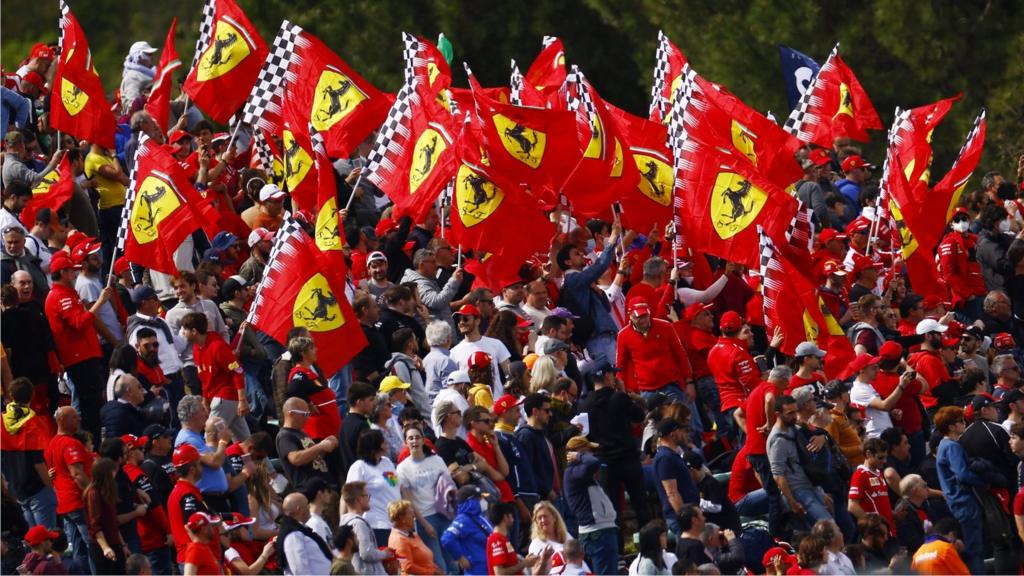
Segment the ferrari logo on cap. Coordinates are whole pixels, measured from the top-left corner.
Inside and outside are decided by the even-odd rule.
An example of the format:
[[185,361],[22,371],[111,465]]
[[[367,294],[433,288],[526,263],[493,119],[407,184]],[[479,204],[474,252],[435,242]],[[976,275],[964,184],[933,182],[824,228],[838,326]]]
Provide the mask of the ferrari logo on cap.
[[285,179],[288,190],[293,190],[303,182],[311,168],[313,163],[312,159],[307,151],[301,147],[294,135],[290,130],[285,129],[282,136],[284,147]]
[[543,132],[529,128],[501,114],[495,114],[493,119],[499,138],[507,152],[521,162],[531,168],[537,168],[543,160],[545,150],[546,136]]
[[319,273],[315,273],[310,279],[306,281],[300,289],[293,306],[293,322],[295,327],[303,327],[312,332],[327,332],[338,328],[344,325],[346,321],[342,314],[336,298],[333,294],[325,277]]
[[338,214],[337,199],[333,196],[323,204],[317,214],[315,225],[315,242],[317,246],[321,251],[335,250],[341,250],[343,243],[339,232],[338,223]]
[[767,199],[767,194],[744,177],[738,174],[730,172],[722,172],[717,175],[713,188],[710,205],[710,212],[713,225],[716,231],[723,240],[728,239],[743,231],[759,214]]
[[464,226],[468,228],[480,223],[489,217],[499,207],[503,200],[505,193],[484,176],[478,173],[465,164],[461,165],[456,177],[457,185],[456,204],[457,212]]
[[62,77],[61,82],[61,100],[66,110],[71,116],[75,116],[83,110],[89,101],[89,96],[77,86],[66,78]]
[[427,128],[419,137],[414,145],[413,159],[409,174],[409,193],[415,193],[423,182],[428,178],[436,164],[437,158],[447,149],[447,143],[440,133],[432,128]]
[[310,114],[313,126],[319,131],[326,131],[348,115],[361,103],[367,99],[366,94],[347,76],[332,68],[327,68],[321,73],[315,89],[315,94]]
[[669,206],[671,202],[672,191],[674,186],[674,176],[672,168],[666,161],[653,155],[634,152],[633,157],[641,176],[637,185],[641,193],[652,200],[664,206]]
[[251,48],[240,26],[237,26],[227,18],[222,18],[217,21],[213,41],[200,58],[196,77],[199,82],[215,79],[228,73],[251,53]]
[[131,221],[131,229],[137,243],[141,245],[154,241],[159,237],[159,224],[176,211],[181,202],[169,179],[166,180],[155,175],[148,175],[138,187],[137,195],[132,208]]

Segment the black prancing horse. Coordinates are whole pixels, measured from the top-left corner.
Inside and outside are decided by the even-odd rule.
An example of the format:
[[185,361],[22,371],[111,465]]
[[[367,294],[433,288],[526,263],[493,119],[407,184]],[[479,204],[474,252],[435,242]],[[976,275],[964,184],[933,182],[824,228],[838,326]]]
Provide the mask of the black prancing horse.
[[208,69],[218,65],[225,64],[232,58],[230,52],[225,59],[224,54],[224,50],[238,41],[238,35],[232,32],[228,32],[224,37],[214,39],[214,51],[206,65]]
[[532,140],[527,137],[525,132],[526,128],[522,125],[517,123],[512,127],[505,128],[504,135],[515,141],[520,148],[522,153],[527,157],[531,157],[534,148],[538,142],[537,136],[535,134]]
[[[315,325],[321,322],[328,322],[333,320],[337,317],[329,312],[329,307],[337,305],[337,299],[332,295],[325,295],[322,288],[315,288],[311,290],[311,297],[303,307],[299,309],[299,317],[306,322]],[[315,298],[315,305],[311,306],[307,303]]]
[[725,225],[733,225],[743,217],[751,212],[754,207],[754,200],[748,196],[752,186],[749,181],[744,179],[740,181],[738,189],[727,188],[721,192],[724,199],[728,200],[730,208],[728,214],[720,214],[719,223]]

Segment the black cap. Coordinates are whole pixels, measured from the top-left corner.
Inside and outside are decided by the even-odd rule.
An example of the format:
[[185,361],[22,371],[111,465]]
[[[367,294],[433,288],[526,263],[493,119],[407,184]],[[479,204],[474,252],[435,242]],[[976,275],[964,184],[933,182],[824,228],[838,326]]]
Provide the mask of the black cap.
[[665,418],[657,423],[657,430],[659,437],[663,437],[667,436],[673,432],[682,428],[682,426],[674,418]]
[[701,455],[691,450],[684,450],[682,456],[683,460],[685,461],[689,468],[695,469],[699,469],[703,467],[705,461]]
[[844,392],[848,392],[850,389],[850,385],[842,381],[837,380],[833,380],[826,385],[824,395],[826,399],[837,398],[841,396]]
[[174,435],[172,431],[159,424],[151,424],[145,428],[142,435],[148,438],[148,443],[147,448],[152,445],[153,441],[158,438],[171,437]]
[[1005,405],[1024,399],[1024,391],[1018,388],[1013,388],[1005,393],[1000,399],[1000,403]]
[[457,492],[456,497],[457,502],[460,504],[470,499],[483,496],[484,492],[477,486],[470,484],[462,486]]
[[996,404],[996,400],[990,395],[986,393],[980,393],[982,394],[977,394],[972,398],[971,405],[975,411],[977,411],[983,408]]
[[593,383],[601,379],[608,373],[621,371],[604,358],[601,359],[587,363],[582,370],[582,375],[586,378],[588,382]]
[[51,222],[53,214],[52,210],[49,208],[43,208],[38,210],[35,217],[35,222],[48,224]]
[[302,493],[309,501],[313,501],[319,492],[328,488],[328,485],[324,479],[319,477],[314,476],[309,478],[304,482],[302,484],[300,489]]
[[658,409],[664,405],[670,403],[671,399],[669,396],[661,392],[656,392],[647,396],[646,403],[647,412],[651,412]]

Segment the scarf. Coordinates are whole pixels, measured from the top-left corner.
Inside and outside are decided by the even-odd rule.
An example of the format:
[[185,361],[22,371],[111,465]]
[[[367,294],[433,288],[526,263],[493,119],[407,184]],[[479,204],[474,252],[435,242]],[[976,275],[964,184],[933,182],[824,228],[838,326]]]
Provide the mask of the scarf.
[[134,53],[130,53],[126,58],[124,64],[124,70],[138,73],[145,76],[150,79],[155,78],[156,68],[147,66],[140,63],[142,57],[147,55],[143,52],[136,52]]
[[8,433],[12,434],[17,434],[21,428],[35,416],[35,412],[29,407],[19,405],[13,402],[8,404],[3,414],[3,424]]
[[283,516],[280,525],[280,530],[275,545],[277,560],[278,564],[283,572],[288,566],[287,559],[284,548],[284,543],[287,536],[293,532],[299,532],[314,541],[318,546],[328,561],[333,561],[333,554],[322,538],[309,527],[288,516]]

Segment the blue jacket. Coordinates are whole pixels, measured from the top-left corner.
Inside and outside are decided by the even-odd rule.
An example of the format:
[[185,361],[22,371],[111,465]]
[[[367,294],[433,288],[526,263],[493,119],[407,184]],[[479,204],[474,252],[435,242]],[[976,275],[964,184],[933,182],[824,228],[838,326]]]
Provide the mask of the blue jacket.
[[483,576],[488,574],[486,544],[488,536],[494,531],[493,527],[483,515],[479,498],[474,498],[459,504],[457,515],[441,536],[441,543],[445,551],[455,560],[465,556],[469,561],[471,566],[463,573],[467,575],[479,575]]
[[592,453],[581,453],[577,462],[568,465],[564,474],[564,483],[565,499],[578,522],[581,534],[607,528],[615,528],[616,513],[611,501],[595,478],[595,475],[602,465]]
[[983,486],[985,481],[970,469],[965,450],[958,442],[945,438],[939,442],[936,458],[937,473],[942,490],[951,510],[974,508],[980,510],[980,505],[971,490],[971,486]]
[[561,293],[565,298],[565,306],[575,314],[589,318],[593,321],[594,329],[592,337],[605,333],[617,334],[618,330],[610,313],[610,304],[603,293],[599,294],[592,289],[591,285],[599,279],[610,266],[614,252],[614,246],[607,246],[595,262],[580,271],[567,271],[564,276]]
[[509,473],[506,479],[515,495],[538,496],[533,475],[528,468],[528,464],[523,446],[515,434],[497,429],[496,434],[500,448],[509,466]]
[[523,426],[514,433],[521,445],[523,452],[523,470],[528,474],[532,474],[532,484],[537,495],[542,498],[546,498],[553,489],[554,476],[556,472],[555,465],[548,447],[548,442],[545,432],[533,429],[529,426]]

